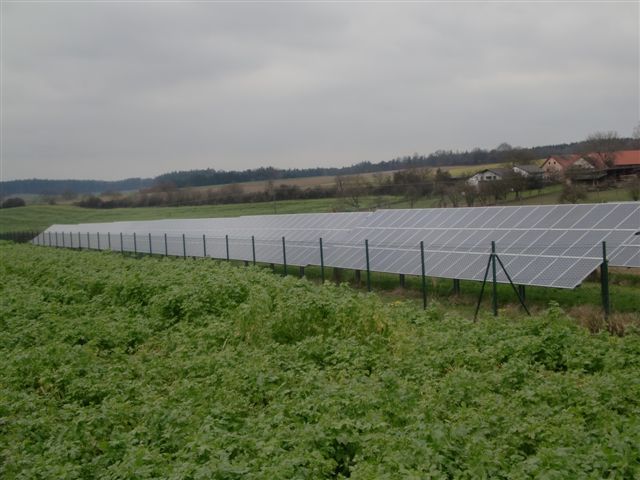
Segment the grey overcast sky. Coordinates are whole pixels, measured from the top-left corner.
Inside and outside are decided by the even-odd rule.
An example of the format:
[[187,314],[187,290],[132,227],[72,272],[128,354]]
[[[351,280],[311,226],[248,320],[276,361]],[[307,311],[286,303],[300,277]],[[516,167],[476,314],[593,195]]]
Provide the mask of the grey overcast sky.
[[375,162],[415,152],[427,154],[439,149],[493,148],[502,142],[526,146],[581,140],[594,131],[612,130],[629,137],[640,118],[640,15],[638,2],[347,3],[227,2],[3,2],[1,8],[2,180],[37,177],[115,179],[137,176],[149,177],[174,170],[203,168],[242,169],[271,165],[277,167],[341,166],[367,160]]

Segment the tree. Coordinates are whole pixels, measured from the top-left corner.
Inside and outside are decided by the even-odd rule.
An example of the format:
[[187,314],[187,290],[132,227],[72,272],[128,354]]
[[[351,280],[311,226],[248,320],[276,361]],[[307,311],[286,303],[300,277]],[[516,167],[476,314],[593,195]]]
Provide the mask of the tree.
[[510,151],[514,148],[509,144],[510,143],[504,142],[502,143],[496,147],[496,151],[501,152],[505,152]]
[[501,180],[507,185],[508,191],[513,191],[517,200],[521,198],[521,194],[527,187],[527,180],[524,176],[512,171]]
[[434,192],[439,198],[439,205],[443,207],[446,203],[445,197],[446,197],[448,188],[452,182],[452,178],[450,173],[446,170],[438,168],[436,171],[434,178]]
[[510,190],[510,187],[507,181],[503,180],[494,180],[490,181],[483,181],[479,183],[479,192],[481,193],[481,197],[486,200],[493,198],[494,202],[498,202],[499,200],[504,199]]
[[466,182],[462,182],[460,187],[461,191],[461,195],[463,196],[468,207],[473,207],[475,202],[478,197],[478,189],[475,185],[471,185]]
[[[585,155],[594,159],[608,168],[613,168],[615,156],[614,152],[620,149],[622,143],[616,131],[608,131],[606,132],[596,132],[589,135],[585,142]],[[597,169],[601,166],[595,165]]]
[[530,150],[521,148],[516,148],[509,151],[505,158],[512,165],[525,164],[529,164],[535,160],[535,156]]
[[352,175],[348,176],[338,175],[335,179],[337,196],[341,198],[354,208],[359,209],[360,207],[360,199],[366,192],[368,185],[365,179],[360,175]]
[[587,190],[583,185],[575,183],[566,183],[563,188],[562,192],[560,196],[560,201],[563,203],[577,203],[587,198]]
[[633,201],[637,201],[640,200],[640,176],[636,176],[635,178],[630,181],[627,188],[630,196]]
[[396,188],[396,191],[403,192],[406,196],[409,189],[413,191],[413,195],[422,196],[428,196],[432,191],[431,172],[430,168],[421,168],[414,167],[394,172],[393,177],[393,184]]
[[449,201],[451,202],[451,206],[455,208],[459,207],[460,202],[462,198],[462,193],[460,187],[456,185],[450,185],[446,190],[446,195]]
[[26,203],[24,199],[20,197],[12,197],[4,200],[0,206],[0,208],[11,208],[22,207],[26,205]]

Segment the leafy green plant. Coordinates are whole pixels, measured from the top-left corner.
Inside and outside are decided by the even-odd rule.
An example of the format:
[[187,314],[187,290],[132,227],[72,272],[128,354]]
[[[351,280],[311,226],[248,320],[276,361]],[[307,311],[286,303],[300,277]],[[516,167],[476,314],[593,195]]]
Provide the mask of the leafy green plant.
[[316,285],[304,280],[279,277],[259,268],[237,268],[221,261],[154,258],[135,258],[96,252],[46,249],[27,245],[1,244],[0,249],[0,355],[0,478],[199,478],[242,479],[301,478],[636,478],[640,473],[640,338],[632,328],[625,337],[591,333],[570,320],[556,303],[535,317],[484,317],[476,323],[434,302],[425,312],[409,300],[388,302],[342,285]]

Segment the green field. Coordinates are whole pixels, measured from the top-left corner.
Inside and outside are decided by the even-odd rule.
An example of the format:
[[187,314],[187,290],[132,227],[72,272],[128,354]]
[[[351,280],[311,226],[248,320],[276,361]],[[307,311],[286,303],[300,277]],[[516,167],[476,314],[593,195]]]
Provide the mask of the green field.
[[[42,230],[53,224],[60,223],[81,223],[163,219],[168,218],[200,218],[281,213],[305,213],[328,212],[345,209],[344,205],[332,198],[322,199],[279,201],[275,204],[271,202],[177,207],[155,207],[104,209],[90,209],[67,205],[29,205],[25,207],[9,209],[0,209],[0,232],[27,230]],[[364,197],[361,204],[362,208],[374,208],[378,203],[379,199],[372,197]],[[396,199],[392,197],[388,197],[381,200],[385,203]]]
[[[281,213],[310,213],[340,211],[350,211],[355,209],[340,199],[327,198],[325,199],[298,200],[258,203],[252,203],[175,207],[155,207],[104,209],[90,209],[67,205],[29,205],[25,207],[6,209],[0,209],[0,232],[31,230],[39,231],[57,223],[81,223],[160,219],[169,218],[200,218]],[[561,187],[556,185],[537,191],[524,192],[522,198],[517,199],[510,193],[502,205],[549,204],[558,203]],[[360,210],[379,208],[410,208],[410,204],[405,198],[390,196],[378,197],[369,196],[360,198]],[[588,192],[588,198],[583,202],[629,201],[630,197],[627,191],[621,188],[597,192]],[[439,198],[423,198],[414,203],[414,208],[433,208],[438,206]]]
[[411,302],[385,302],[378,296],[359,293],[346,286],[320,285],[290,277],[282,278],[260,268],[241,268],[215,261],[128,257],[104,252],[58,250],[0,243],[0,355],[0,478],[128,479],[132,478],[253,479],[296,478],[637,478],[640,473],[640,334],[634,329],[623,337],[590,334],[553,305],[530,319],[513,313],[495,319],[484,314],[477,323],[436,303],[424,311]]

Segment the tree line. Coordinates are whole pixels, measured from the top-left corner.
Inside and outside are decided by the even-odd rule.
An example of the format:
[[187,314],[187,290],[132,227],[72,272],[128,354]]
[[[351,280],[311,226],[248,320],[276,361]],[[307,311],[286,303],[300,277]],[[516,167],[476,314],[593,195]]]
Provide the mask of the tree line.
[[[507,143],[503,143],[493,149],[488,150],[477,148],[469,151],[447,150],[438,150],[428,155],[423,155],[416,153],[376,163],[365,161],[346,167],[277,169],[272,167],[264,167],[239,171],[218,170],[214,168],[184,171],[176,171],[160,175],[154,178],[133,178],[117,181],[27,179],[0,182],[0,198],[20,193],[44,195],[61,195],[94,194],[107,191],[135,191],[169,183],[179,188],[229,184],[242,182],[278,180],[320,176],[342,176],[423,167],[435,168],[446,165],[472,166],[488,163],[527,163],[535,159],[545,158],[552,154],[584,153],[590,149],[590,139],[584,141],[526,148],[513,147]],[[640,148],[640,140],[636,138],[620,138],[616,136],[609,142],[619,150]]]

